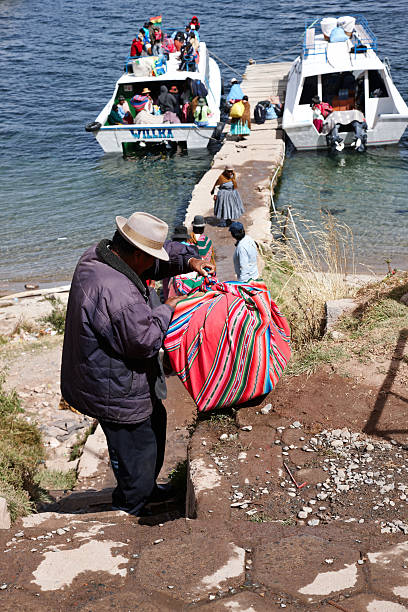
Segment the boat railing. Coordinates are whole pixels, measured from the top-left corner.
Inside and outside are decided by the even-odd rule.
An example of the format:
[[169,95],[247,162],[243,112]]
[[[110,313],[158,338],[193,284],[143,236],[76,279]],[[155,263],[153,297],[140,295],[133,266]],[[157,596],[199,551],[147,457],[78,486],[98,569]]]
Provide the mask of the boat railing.
[[[351,39],[352,51],[356,55],[357,53],[367,51],[368,49],[377,50],[377,38],[369,26],[367,20],[361,15],[354,15],[356,21]],[[316,26],[320,25],[321,17],[313,19],[310,19],[305,22],[305,30],[303,42],[303,58],[313,55],[325,55],[327,60],[327,45],[325,41],[316,37]]]

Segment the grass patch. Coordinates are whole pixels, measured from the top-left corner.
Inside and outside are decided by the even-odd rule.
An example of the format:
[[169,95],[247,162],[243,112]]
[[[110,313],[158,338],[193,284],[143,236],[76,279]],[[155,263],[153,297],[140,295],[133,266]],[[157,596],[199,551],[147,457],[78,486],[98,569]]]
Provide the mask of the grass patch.
[[39,487],[48,490],[72,490],[76,483],[77,477],[75,468],[65,472],[58,470],[51,470],[45,469],[38,472],[35,481]]
[[298,376],[302,374],[310,375],[316,371],[322,364],[334,365],[346,358],[348,354],[342,346],[320,342],[318,343],[312,343],[303,347],[294,353],[292,360],[289,363],[285,372],[286,376]]
[[251,522],[257,523],[274,522],[276,520],[263,513],[262,513],[250,516],[248,520]]
[[65,330],[65,326],[66,312],[67,308],[60,298],[51,295],[49,296],[45,296],[44,300],[50,303],[52,307],[51,313],[43,317],[41,320],[42,323],[50,325],[58,334],[63,334]]
[[321,338],[324,329],[325,317],[325,301],[351,296],[355,290],[346,283],[346,271],[354,271],[353,258],[353,238],[350,229],[337,221],[333,216],[324,216],[319,227],[312,226],[307,222],[298,218],[288,224],[284,240],[274,240],[271,249],[263,252],[265,263],[263,277],[271,291],[272,296],[287,319],[291,329],[292,343],[295,349]]
[[22,411],[20,401],[15,390],[9,391],[4,390],[4,375],[0,375],[0,495],[6,499],[8,507],[12,520],[29,513],[34,508],[34,501],[38,492],[38,487],[35,479],[38,466],[44,458],[44,451],[41,434],[35,425],[27,423],[20,415]]

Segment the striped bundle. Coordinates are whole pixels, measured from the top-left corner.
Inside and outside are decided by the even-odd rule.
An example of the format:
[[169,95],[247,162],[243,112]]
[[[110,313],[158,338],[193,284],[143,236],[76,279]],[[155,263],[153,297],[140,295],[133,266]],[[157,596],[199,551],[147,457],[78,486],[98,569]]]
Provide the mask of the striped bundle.
[[164,343],[172,366],[197,405],[200,412],[242,403],[267,393],[275,387],[290,357],[290,332],[286,319],[279,312],[264,283],[253,281],[244,284],[236,282],[218,283],[216,278],[206,279],[183,300],[178,303]]

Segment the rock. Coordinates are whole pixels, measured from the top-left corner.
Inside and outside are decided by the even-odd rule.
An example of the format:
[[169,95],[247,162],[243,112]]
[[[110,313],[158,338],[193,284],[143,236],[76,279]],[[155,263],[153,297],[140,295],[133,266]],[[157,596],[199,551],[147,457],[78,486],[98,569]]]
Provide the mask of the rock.
[[334,448],[339,448],[343,447],[343,441],[341,440],[335,439],[331,441],[330,445]]
[[301,424],[299,421],[296,421],[292,423],[291,427],[294,428],[301,428],[302,425]]
[[246,426],[242,426],[241,429],[243,431],[252,431],[253,428],[252,425],[244,425]]
[[400,298],[400,302],[403,304],[408,306],[408,293],[406,293]]
[[306,519],[308,516],[308,512],[306,512],[302,510],[298,512],[297,517],[301,519]]
[[272,408],[272,404],[268,404],[262,408],[260,412],[264,415],[268,414],[271,410]]
[[224,441],[228,439],[228,434],[224,433],[220,435],[219,439],[220,441]]
[[11,525],[11,520],[7,505],[5,498],[1,497],[0,498],[0,529],[9,529]]
[[330,332],[330,336],[331,336],[333,340],[342,340],[345,338],[345,334],[339,331],[335,330],[331,330]]
[[327,301],[325,305],[326,315],[326,333],[332,330],[340,317],[344,314],[350,313],[356,308],[356,304],[354,300],[349,298],[334,300]]
[[307,524],[310,526],[318,526],[320,522],[320,520],[318,519],[312,519],[308,520]]

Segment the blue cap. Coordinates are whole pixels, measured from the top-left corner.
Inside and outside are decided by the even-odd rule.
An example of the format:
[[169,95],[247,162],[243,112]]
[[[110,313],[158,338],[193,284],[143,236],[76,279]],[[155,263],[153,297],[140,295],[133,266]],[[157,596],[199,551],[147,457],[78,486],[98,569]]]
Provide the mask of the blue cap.
[[229,231],[232,233],[236,232],[240,232],[244,230],[244,227],[242,223],[235,221],[231,223],[229,227]]

